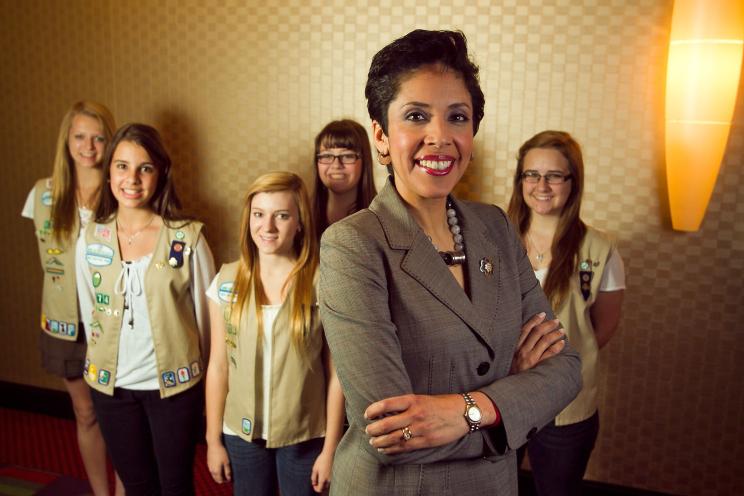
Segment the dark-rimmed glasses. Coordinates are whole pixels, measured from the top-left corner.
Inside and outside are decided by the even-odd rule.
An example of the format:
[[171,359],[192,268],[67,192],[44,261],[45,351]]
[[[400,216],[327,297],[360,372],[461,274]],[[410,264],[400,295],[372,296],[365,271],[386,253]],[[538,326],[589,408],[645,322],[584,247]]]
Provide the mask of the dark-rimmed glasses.
[[527,183],[534,184],[539,183],[543,176],[548,184],[556,185],[561,184],[572,178],[571,174],[564,174],[557,172],[549,172],[543,175],[536,171],[526,171],[521,174],[522,180]]
[[331,165],[337,157],[341,163],[345,165],[350,165],[355,163],[359,159],[359,155],[357,153],[350,152],[341,154],[321,153],[316,155],[317,162],[322,164]]

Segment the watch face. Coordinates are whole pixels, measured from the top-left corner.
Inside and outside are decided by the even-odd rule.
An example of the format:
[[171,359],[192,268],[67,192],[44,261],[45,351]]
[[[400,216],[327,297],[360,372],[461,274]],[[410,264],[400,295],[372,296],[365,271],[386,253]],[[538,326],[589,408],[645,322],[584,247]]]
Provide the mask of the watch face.
[[467,411],[467,415],[471,422],[475,422],[476,423],[481,421],[481,413],[480,409],[476,406],[470,406]]

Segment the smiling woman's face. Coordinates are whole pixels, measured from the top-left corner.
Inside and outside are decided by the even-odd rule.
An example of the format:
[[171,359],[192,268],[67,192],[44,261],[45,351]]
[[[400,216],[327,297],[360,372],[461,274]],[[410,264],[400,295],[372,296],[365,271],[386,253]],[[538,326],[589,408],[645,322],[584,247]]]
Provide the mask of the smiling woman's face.
[[422,66],[402,81],[397,95],[388,108],[388,132],[386,136],[378,122],[373,122],[374,135],[378,150],[389,153],[394,171],[396,188],[405,201],[414,206],[429,200],[445,198],[453,189],[466,170],[471,158],[473,145],[472,98],[463,81],[456,72],[436,66]]

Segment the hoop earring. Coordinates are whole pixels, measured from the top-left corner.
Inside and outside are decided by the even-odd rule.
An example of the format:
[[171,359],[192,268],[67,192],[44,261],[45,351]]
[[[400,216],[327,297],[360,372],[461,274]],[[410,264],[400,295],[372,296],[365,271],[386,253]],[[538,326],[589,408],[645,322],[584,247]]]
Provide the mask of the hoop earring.
[[379,164],[384,166],[388,166],[391,164],[391,160],[389,152],[383,153],[378,150],[377,153],[377,159]]

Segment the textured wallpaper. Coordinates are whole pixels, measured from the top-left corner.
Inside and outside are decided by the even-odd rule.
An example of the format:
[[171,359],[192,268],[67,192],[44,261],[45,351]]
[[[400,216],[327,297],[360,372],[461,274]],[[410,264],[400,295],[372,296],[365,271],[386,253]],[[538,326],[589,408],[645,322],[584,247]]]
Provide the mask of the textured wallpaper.
[[744,397],[742,385],[744,346],[744,220],[744,87],[742,83],[727,152],[702,229],[691,235],[670,230],[663,160],[664,80],[672,1],[632,0],[436,0],[354,0],[216,1],[0,0],[0,109],[0,146],[4,153],[0,234],[0,300],[3,346],[0,380],[60,388],[39,366],[37,321],[41,276],[31,222],[20,218],[22,204],[35,179],[49,174],[59,121],[71,102],[84,98],[105,102],[120,122],[145,121],[161,129],[178,170],[177,186],[186,206],[208,224],[207,236],[219,264],[237,257],[237,226],[243,191],[258,174],[274,169],[289,169],[311,178],[314,134],[329,120],[349,116],[369,127],[363,89],[371,56],[390,40],[414,28],[463,29],[480,69],[487,110],[475,143],[476,158],[458,190],[460,196],[506,205],[516,150],[533,133],[548,128],[568,130],[583,144],[587,169],[583,217],[591,224],[616,233],[629,276],[624,315],[619,333],[602,353],[601,434],[587,474],[589,479],[679,494],[744,494]]

